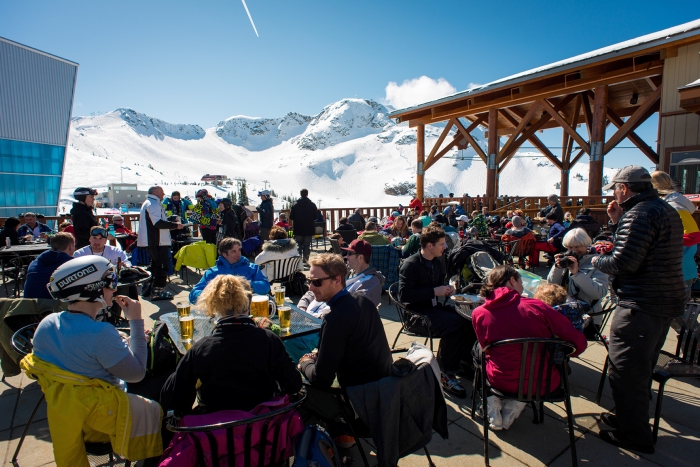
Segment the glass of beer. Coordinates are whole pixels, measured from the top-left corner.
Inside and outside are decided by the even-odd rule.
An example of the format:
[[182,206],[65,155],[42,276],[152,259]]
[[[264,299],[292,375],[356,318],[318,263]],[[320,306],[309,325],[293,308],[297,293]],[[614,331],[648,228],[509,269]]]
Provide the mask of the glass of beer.
[[176,305],[177,310],[179,318],[185,316],[189,316],[190,314],[190,304],[187,302],[177,302]]
[[275,302],[269,299],[267,295],[253,295],[251,305],[251,314],[255,317],[261,317],[270,318],[274,316],[276,310],[276,306]]
[[289,332],[291,325],[291,307],[286,305],[278,307],[277,312],[278,310],[280,330],[283,332]]
[[193,339],[194,331],[194,316],[179,316],[180,332],[183,343],[192,343]]
[[277,285],[275,289],[274,288],[275,302],[278,308],[284,305],[285,301],[285,296],[286,288],[282,285]]

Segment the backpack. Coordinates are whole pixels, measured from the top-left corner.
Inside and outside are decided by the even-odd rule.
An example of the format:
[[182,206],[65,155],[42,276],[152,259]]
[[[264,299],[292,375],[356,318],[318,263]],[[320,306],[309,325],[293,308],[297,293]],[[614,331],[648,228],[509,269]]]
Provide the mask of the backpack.
[[155,323],[147,344],[148,355],[147,353],[147,372],[150,376],[161,374],[165,374],[169,375],[174,372],[181,357],[169,334],[168,326],[162,320]]
[[340,467],[342,464],[338,457],[338,450],[334,442],[325,429],[318,425],[309,425],[304,430],[298,440],[295,448],[294,461],[291,467]]

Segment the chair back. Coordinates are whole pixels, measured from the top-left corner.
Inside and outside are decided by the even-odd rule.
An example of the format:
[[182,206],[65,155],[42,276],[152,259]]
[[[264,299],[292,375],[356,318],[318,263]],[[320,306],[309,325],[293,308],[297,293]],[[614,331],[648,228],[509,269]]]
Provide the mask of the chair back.
[[[521,346],[521,359],[519,373],[517,400],[524,402],[535,402],[546,401],[550,399],[550,386],[552,371],[557,367],[561,368],[560,374],[568,393],[568,362],[566,358],[577,350],[573,344],[563,340],[554,338],[517,338],[493,342],[482,349],[481,358],[481,371],[484,387],[486,376],[486,354],[496,348],[511,345]],[[541,393],[544,386],[544,394]]]
[[364,228],[361,221],[357,220],[350,220],[348,221],[355,229],[355,231],[362,231]]
[[324,221],[315,221],[314,224],[315,231],[315,235],[321,235],[325,236],[326,232],[326,222]]
[[330,239],[330,240],[333,253],[337,254],[342,255],[342,251],[340,247],[337,239],[333,238]]
[[399,282],[395,282],[390,286],[388,291],[390,300],[396,307],[400,322],[404,327],[406,318],[406,307],[400,302],[398,298]]
[[[249,466],[276,465],[293,455],[293,441],[303,430],[303,423],[300,416],[295,411],[304,401],[307,394],[303,393],[299,400],[289,404],[289,397],[279,398],[260,404],[251,411],[247,412],[235,410],[225,411],[199,416],[187,416],[180,420],[171,416],[166,421],[167,429],[176,433],[175,437],[163,454],[161,460],[179,457],[185,458],[183,450],[194,451],[196,461],[190,465],[209,465],[203,461],[207,458],[217,459],[220,463],[225,455],[229,459],[227,465]],[[212,423],[196,425],[191,424],[201,420],[216,420]],[[239,417],[249,415],[244,418]]]
[[29,325],[28,325],[21,328],[12,335],[11,344],[14,350],[23,357],[31,353],[33,349],[33,337],[39,323],[34,323]]
[[699,342],[700,336],[698,336],[700,325],[698,322],[698,317],[700,313],[700,303],[687,303],[684,317],[684,321],[681,327],[678,337],[678,341],[675,355],[686,362],[694,364],[700,364],[700,349]]
[[359,237],[358,236],[357,230],[337,230],[336,232],[341,235],[341,236],[346,244],[348,244]]
[[300,265],[302,260],[302,256],[295,256],[291,257],[267,262],[261,264],[261,269],[264,268],[269,282],[276,281],[274,280],[285,282],[298,271],[300,270]]
[[372,254],[370,260],[370,267],[374,267],[384,275],[386,279],[385,285],[383,287],[384,290],[388,289],[389,285],[399,280],[399,270],[401,259],[401,255],[400,250],[391,245],[372,245]]
[[470,257],[470,261],[472,268],[473,272],[483,281],[485,281],[487,276],[490,271],[498,265],[495,259],[488,253],[484,251],[479,251],[474,253]]

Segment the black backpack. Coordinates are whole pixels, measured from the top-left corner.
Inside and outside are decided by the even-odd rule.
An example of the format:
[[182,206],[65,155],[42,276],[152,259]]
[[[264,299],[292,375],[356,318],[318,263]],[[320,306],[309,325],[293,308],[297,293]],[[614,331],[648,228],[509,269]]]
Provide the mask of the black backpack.
[[167,325],[161,321],[155,322],[148,344],[147,367],[147,372],[149,376],[154,376],[167,374],[168,375],[174,372],[181,357],[169,334]]

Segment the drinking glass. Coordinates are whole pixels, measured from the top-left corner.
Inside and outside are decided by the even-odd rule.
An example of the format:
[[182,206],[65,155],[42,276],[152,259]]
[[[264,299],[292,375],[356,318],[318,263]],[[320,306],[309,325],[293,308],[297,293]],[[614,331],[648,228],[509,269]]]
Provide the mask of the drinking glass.
[[177,310],[178,314],[178,317],[189,316],[190,314],[190,304],[187,302],[177,302],[176,305]]
[[282,332],[289,332],[291,327],[291,306],[284,305],[277,308],[277,310],[279,317],[280,328]]
[[261,317],[270,318],[274,316],[276,311],[276,305],[274,301],[269,299],[267,295],[255,295],[252,297],[251,308],[250,306],[251,314],[255,317]]
[[275,289],[274,288],[275,302],[278,308],[279,307],[285,304],[285,294],[286,290],[285,286],[281,285],[277,285]]
[[189,343],[191,344],[193,340],[194,330],[194,316],[180,316],[179,319],[181,338],[184,344]]

